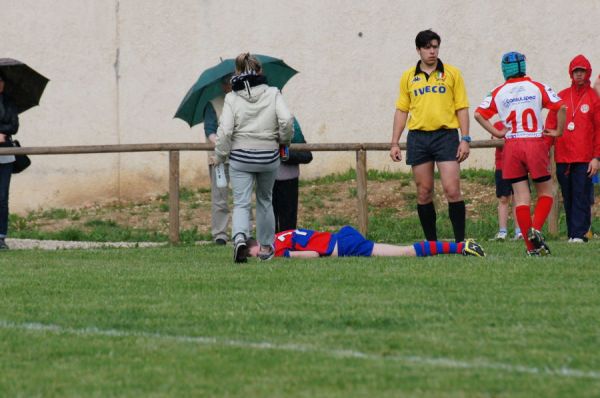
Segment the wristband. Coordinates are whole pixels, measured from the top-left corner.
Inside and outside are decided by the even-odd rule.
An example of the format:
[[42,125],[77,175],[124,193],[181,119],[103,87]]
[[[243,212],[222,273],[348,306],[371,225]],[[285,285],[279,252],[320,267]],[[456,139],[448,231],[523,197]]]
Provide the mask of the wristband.
[[470,136],[468,135],[464,135],[466,136],[461,136],[461,141],[466,141],[464,142],[470,143],[472,140]]

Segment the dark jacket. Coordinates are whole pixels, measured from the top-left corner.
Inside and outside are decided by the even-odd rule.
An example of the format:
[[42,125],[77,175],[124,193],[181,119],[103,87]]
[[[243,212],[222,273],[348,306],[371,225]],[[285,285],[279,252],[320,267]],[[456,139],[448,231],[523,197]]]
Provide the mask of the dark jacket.
[[[19,123],[18,110],[16,106],[11,99],[4,94],[0,93],[0,133],[11,136],[17,133],[19,128]],[[12,146],[8,139],[2,146]]]
[[[290,149],[289,153],[289,157],[287,161],[282,161],[283,164],[292,165],[303,164],[307,164],[312,161],[313,157],[311,152],[299,151],[292,150]],[[294,117],[293,128],[294,132],[291,143],[306,143],[305,139],[298,121]]]

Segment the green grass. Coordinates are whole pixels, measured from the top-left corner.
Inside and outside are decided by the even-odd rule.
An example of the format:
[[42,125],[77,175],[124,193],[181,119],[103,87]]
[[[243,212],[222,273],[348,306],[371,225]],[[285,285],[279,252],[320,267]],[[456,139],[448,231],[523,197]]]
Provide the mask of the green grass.
[[[356,170],[351,168],[346,171],[328,175],[314,179],[300,181],[300,186],[313,185],[325,185],[337,182],[344,182],[356,180]],[[402,182],[412,182],[413,178],[411,172],[406,172],[372,169],[367,170],[367,181],[379,181],[398,180]],[[486,169],[465,169],[461,171],[461,179],[468,181],[481,183],[487,185],[494,185],[494,171]],[[435,171],[435,178],[439,180],[439,172]]]
[[204,246],[151,249],[68,251],[9,251],[0,255],[0,396],[55,397],[94,396],[393,397],[594,397],[600,390],[600,336],[598,242],[576,246],[552,241],[553,256],[546,258],[524,258],[522,243],[486,243],[489,256],[484,259],[444,256],[426,259],[406,258],[396,259],[372,258],[253,261],[242,267],[231,263],[231,247]]

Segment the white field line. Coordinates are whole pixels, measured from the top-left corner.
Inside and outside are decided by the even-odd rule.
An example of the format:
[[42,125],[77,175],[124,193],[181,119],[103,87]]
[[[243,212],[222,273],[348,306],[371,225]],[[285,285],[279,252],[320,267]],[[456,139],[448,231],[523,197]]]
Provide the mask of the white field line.
[[600,371],[591,370],[587,371],[563,367],[535,367],[489,362],[484,359],[477,359],[470,361],[464,361],[448,358],[413,356],[371,354],[353,350],[330,349],[298,344],[280,344],[268,342],[256,342],[225,339],[217,337],[174,335],[168,335],[157,333],[108,329],[101,329],[94,327],[88,327],[79,329],[39,323],[16,323],[0,320],[0,329],[39,332],[45,332],[81,336],[129,337],[153,339],[210,346],[221,346],[260,350],[268,350],[318,354],[338,358],[351,358],[378,361],[388,361],[455,369],[486,369],[514,373],[520,373],[547,376],[557,376],[569,378],[583,378],[600,380]]

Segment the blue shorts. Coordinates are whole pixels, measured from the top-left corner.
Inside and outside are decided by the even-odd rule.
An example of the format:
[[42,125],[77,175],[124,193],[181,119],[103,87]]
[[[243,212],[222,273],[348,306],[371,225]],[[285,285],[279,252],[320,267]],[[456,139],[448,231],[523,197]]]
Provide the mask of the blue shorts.
[[337,240],[338,257],[351,256],[363,256],[367,257],[371,256],[375,242],[366,239],[355,228],[348,226],[344,226],[334,235]]
[[499,198],[503,196],[507,197],[513,195],[512,185],[510,181],[502,178],[502,170],[495,170],[496,197]]

